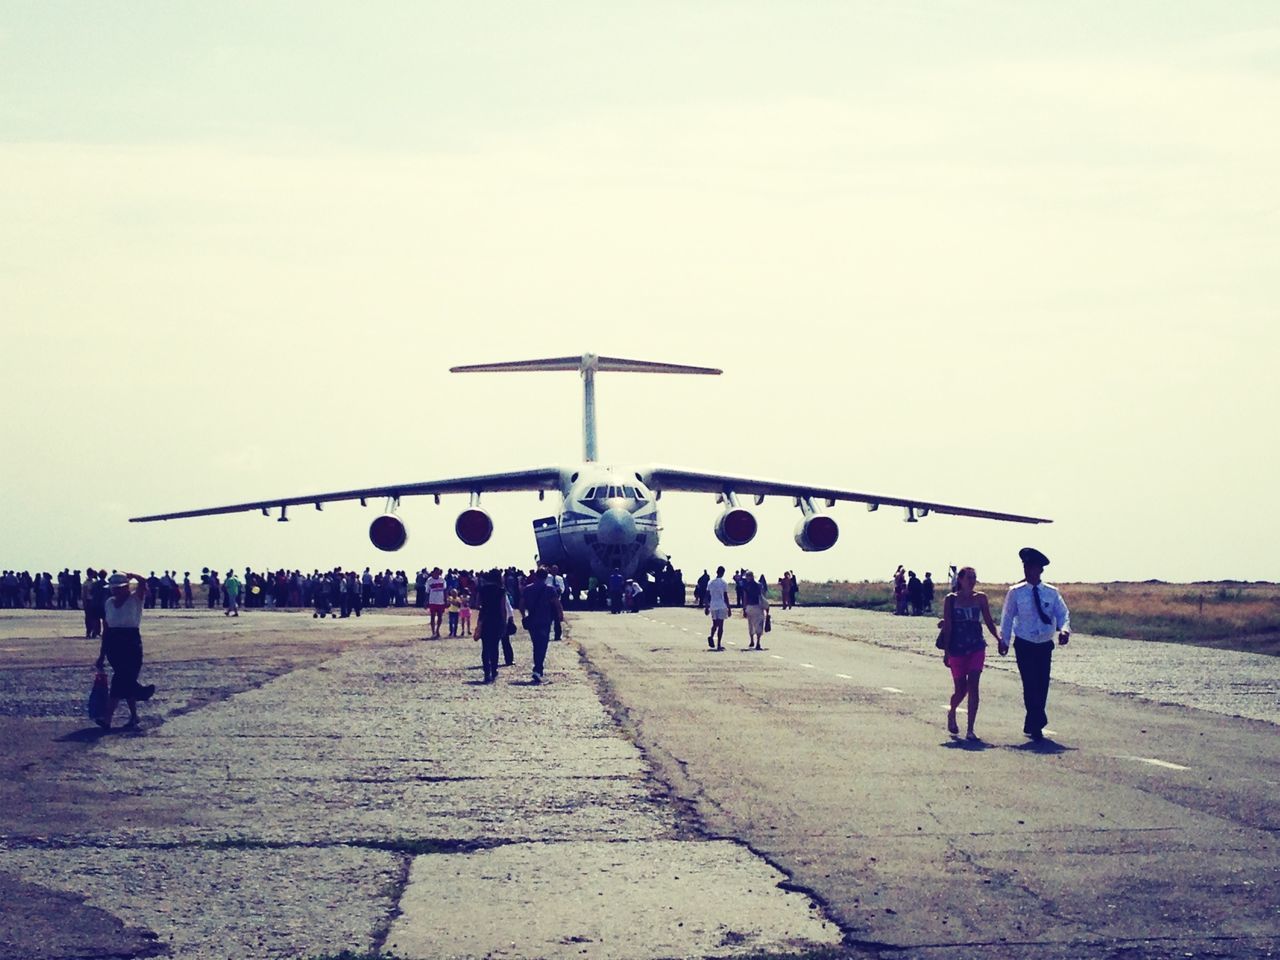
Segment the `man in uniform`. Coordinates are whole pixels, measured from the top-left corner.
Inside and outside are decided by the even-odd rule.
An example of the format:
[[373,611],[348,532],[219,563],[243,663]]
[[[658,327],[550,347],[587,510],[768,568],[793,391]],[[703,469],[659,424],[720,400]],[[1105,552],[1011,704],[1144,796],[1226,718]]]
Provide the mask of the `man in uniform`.
[[1018,669],[1021,677],[1026,715],[1023,731],[1034,741],[1041,741],[1048,722],[1045,710],[1050,680],[1050,672],[1055,636],[1059,645],[1064,646],[1069,642],[1070,630],[1069,610],[1059,591],[1040,579],[1049,559],[1036,548],[1027,547],[1018,552],[1024,568],[1024,580],[1010,588],[1003,607],[998,651],[1001,656],[1007,655],[1012,637]]

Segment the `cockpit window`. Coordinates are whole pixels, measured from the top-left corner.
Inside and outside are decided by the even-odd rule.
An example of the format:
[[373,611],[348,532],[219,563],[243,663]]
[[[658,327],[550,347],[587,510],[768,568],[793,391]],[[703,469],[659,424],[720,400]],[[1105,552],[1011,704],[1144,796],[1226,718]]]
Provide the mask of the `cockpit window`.
[[582,499],[587,500],[594,499],[596,495],[596,487],[592,487],[585,493],[583,495]]
[[613,499],[617,498],[619,495],[619,488],[615,486],[610,486],[608,489],[608,498]]
[[629,499],[635,499],[636,495],[636,491],[634,487],[630,486],[625,486],[623,489],[625,497]]

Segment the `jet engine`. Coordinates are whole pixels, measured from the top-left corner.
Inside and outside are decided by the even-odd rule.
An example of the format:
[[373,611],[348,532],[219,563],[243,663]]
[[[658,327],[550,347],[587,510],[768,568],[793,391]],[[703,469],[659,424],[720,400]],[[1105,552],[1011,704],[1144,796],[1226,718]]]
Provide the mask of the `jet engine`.
[[405,524],[397,516],[388,513],[378,517],[371,523],[369,530],[369,537],[374,546],[383,551],[393,552],[402,548],[407,541],[407,530]]
[[835,520],[825,514],[811,513],[801,519],[797,524],[795,532],[795,541],[801,550],[808,552],[821,552],[829,549],[838,541],[839,529]]
[[716,537],[723,545],[732,547],[747,545],[757,534],[757,520],[750,511],[736,506],[731,506],[723,512],[716,522],[714,530]]
[[465,544],[469,546],[479,546],[485,544],[491,537],[493,530],[493,524],[492,520],[486,511],[478,507],[471,507],[461,512],[455,523],[455,532],[458,538]]

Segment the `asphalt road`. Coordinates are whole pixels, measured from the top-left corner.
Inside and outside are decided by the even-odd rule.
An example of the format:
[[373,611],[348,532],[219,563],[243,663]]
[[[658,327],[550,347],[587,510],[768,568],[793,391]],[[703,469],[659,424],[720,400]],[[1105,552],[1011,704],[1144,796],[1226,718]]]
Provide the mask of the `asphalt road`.
[[[740,838],[810,892],[844,929],[849,946],[883,955],[1005,957],[1267,957],[1280,954],[1280,743],[1276,724],[1135,697],[1130,644],[1079,637],[1055,655],[1055,677],[1085,668],[1091,686],[1055,681],[1049,699],[1050,738],[1035,746],[1023,737],[1018,675],[999,662],[984,677],[978,745],[952,739],[944,730],[950,675],[926,646],[923,627],[860,611],[779,611],[763,652],[746,652],[743,620],[731,620],[728,634],[735,644],[721,654],[707,650],[702,612],[680,608],[635,615],[583,615],[573,631],[616,714],[707,836]],[[1200,664],[1194,685],[1220,704],[1213,688],[1245,687],[1274,711],[1277,693],[1273,664],[1189,650],[1187,664]],[[1160,645],[1143,651],[1159,673]],[[1105,689],[1109,657],[1115,693]]]

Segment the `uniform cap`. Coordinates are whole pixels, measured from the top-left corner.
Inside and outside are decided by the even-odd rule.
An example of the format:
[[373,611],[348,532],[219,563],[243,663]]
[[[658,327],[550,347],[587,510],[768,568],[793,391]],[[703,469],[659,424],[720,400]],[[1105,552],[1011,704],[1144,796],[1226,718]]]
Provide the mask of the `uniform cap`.
[[108,583],[109,587],[113,588],[122,587],[127,587],[130,578],[123,574],[117,573],[110,576]]
[[1045,567],[1049,565],[1049,559],[1040,551],[1032,547],[1024,547],[1019,552],[1019,556],[1023,563],[1035,566]]

